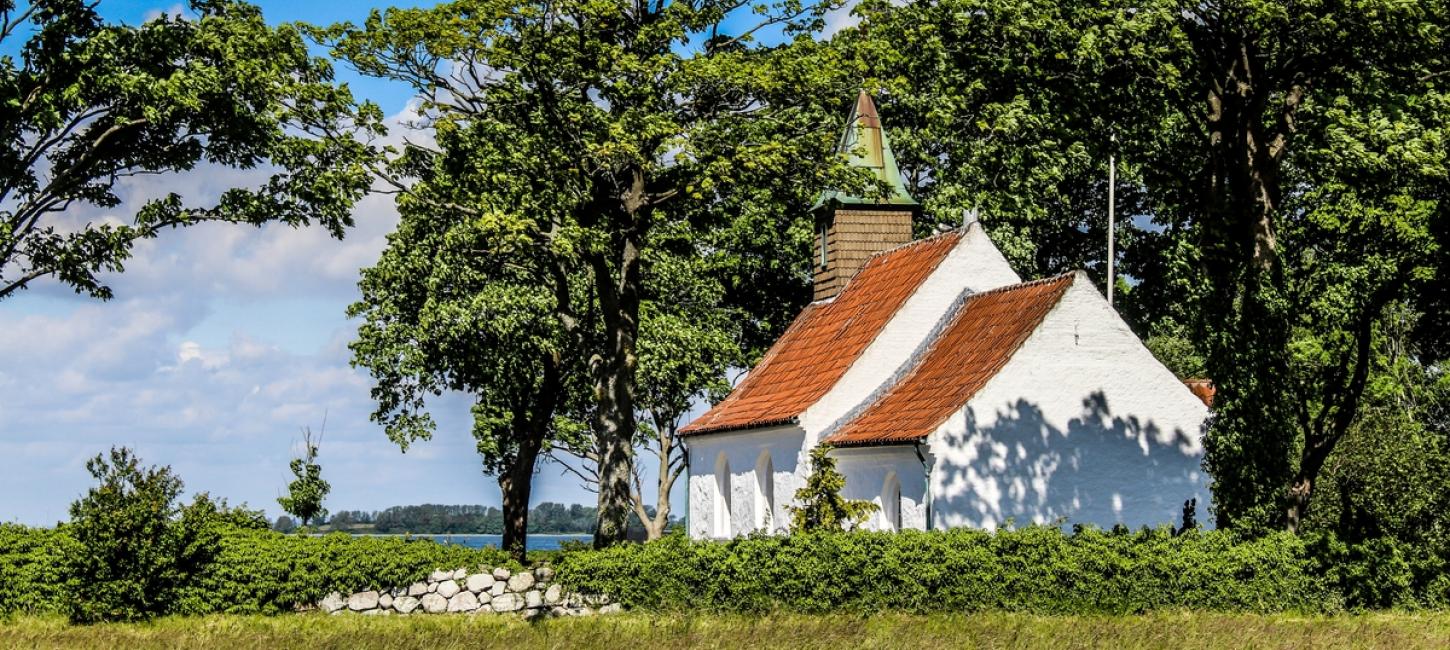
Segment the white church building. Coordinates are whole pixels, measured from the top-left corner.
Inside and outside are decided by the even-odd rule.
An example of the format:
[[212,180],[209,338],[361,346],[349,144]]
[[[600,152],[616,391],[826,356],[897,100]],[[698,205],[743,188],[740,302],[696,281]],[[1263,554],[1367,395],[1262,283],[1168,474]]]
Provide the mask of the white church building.
[[844,497],[874,501],[880,509],[863,527],[876,530],[978,528],[1045,523],[1148,526],[1178,523],[1186,500],[1207,506],[1209,480],[1201,468],[1206,402],[1155,359],[1082,271],[1023,282],[978,223],[912,242],[912,222],[920,207],[908,196],[874,105],[865,93],[860,94],[840,147],[895,190],[885,199],[865,199],[828,191],[817,206],[815,297],[728,397],[681,430],[688,451],[689,533],[693,538],[721,538],[788,528],[793,497],[810,473],[809,451],[826,442],[846,479]]

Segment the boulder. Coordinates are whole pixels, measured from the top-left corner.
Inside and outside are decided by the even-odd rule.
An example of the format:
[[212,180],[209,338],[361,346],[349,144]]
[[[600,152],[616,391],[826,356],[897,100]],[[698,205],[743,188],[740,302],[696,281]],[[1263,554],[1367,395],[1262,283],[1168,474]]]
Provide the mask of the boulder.
[[435,570],[430,574],[429,579],[432,582],[440,582],[452,578],[452,571]]
[[428,590],[427,588],[428,593],[433,593],[437,591],[439,583],[430,581],[428,584]]
[[530,590],[524,593],[525,607],[529,609],[537,609],[543,607],[543,600],[542,593],[537,590]]
[[476,595],[469,591],[461,591],[448,600],[448,604],[447,611],[451,613],[458,612],[470,612],[479,608],[480,604],[479,600]]
[[490,596],[497,596],[505,593],[507,583],[503,581],[496,581],[492,586],[490,590]]
[[466,588],[470,591],[476,593],[480,593],[491,588],[495,582],[494,578],[489,574],[475,574],[467,577],[465,583]]
[[393,608],[400,613],[407,614],[412,612],[417,609],[420,603],[418,598],[411,596],[403,596],[393,600]]
[[436,593],[445,598],[451,598],[459,592],[461,588],[456,581],[451,579],[440,582]]
[[417,582],[412,584],[407,588],[406,593],[407,596],[420,597],[430,591],[428,583],[422,582]]
[[536,581],[532,572],[524,571],[507,579],[508,591],[518,593],[522,593],[533,587]]
[[376,591],[364,591],[352,595],[348,597],[347,602],[348,609],[355,611],[363,611],[377,608],[379,603],[379,593]]
[[622,604],[614,603],[603,606],[597,610],[599,614],[604,615],[617,613],[622,611]]
[[332,592],[325,597],[319,604],[319,608],[328,613],[335,613],[347,607],[347,601],[337,592]]
[[511,593],[505,593],[493,597],[490,603],[493,610],[497,612],[509,612],[516,611],[522,608],[523,604],[522,600],[517,594]]
[[511,573],[507,568],[499,567],[492,570],[492,576],[497,580],[503,581],[510,579]]
[[556,605],[562,602],[563,598],[562,587],[557,584],[550,585],[544,593],[544,602],[550,605]]
[[389,593],[384,593],[379,597],[378,604],[379,609],[387,609],[391,608],[395,598]]
[[463,568],[458,568],[452,572],[450,577],[454,580],[464,580],[468,574],[467,570]]
[[421,604],[424,611],[428,613],[442,613],[446,611],[448,606],[448,600],[436,593],[429,593],[421,598]]
[[552,568],[546,566],[536,569],[534,572],[539,582],[547,582],[553,579],[555,573]]

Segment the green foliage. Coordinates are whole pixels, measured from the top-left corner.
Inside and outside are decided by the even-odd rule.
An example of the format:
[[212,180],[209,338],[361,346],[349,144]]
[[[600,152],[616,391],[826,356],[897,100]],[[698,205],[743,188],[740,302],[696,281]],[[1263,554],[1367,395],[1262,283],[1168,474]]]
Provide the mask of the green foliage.
[[899,5],[881,0],[862,3],[863,23],[836,40],[883,91],[878,103],[893,132],[899,161],[935,218],[952,220],[964,208],[983,207],[984,220],[1010,261],[1029,278],[1078,266],[1102,267],[1106,158],[1115,152],[1120,163],[1120,211],[1119,268],[1137,280],[1119,308],[1174,371],[1213,378],[1218,390],[1214,423],[1206,444],[1218,523],[1252,531],[1299,527],[1326,458],[1357,417],[1390,304],[1402,303],[1428,318],[1412,334],[1425,367],[1443,362],[1447,210],[1444,191],[1450,175],[1450,76],[1443,75],[1450,11],[1446,2],[1316,0],[1287,4],[1273,0],[1098,2],[947,0]]
[[[505,553],[493,548],[476,549],[397,537],[356,537],[345,535],[301,536],[233,526],[224,513],[205,517],[208,536],[216,542],[208,563],[195,567],[180,584],[173,585],[162,609],[152,614],[192,614],[227,613],[278,614],[314,604],[329,593],[404,586],[423,578],[431,571],[442,568],[512,566]],[[89,589],[98,588],[95,583],[72,579],[70,558],[83,550],[68,526],[57,529],[33,529],[7,524],[0,528],[0,614],[64,612]]]
[[804,532],[827,531],[840,531],[855,528],[879,507],[870,501],[844,499],[840,493],[845,485],[845,477],[836,468],[836,461],[828,455],[832,447],[826,444],[819,444],[810,451],[811,472],[805,484],[794,494],[796,505],[787,506],[792,518],[791,529]]
[[495,548],[477,549],[398,537],[356,537],[338,533],[321,536],[286,535],[278,532],[222,528],[219,554],[180,595],[175,612],[189,614],[217,613],[278,614],[314,604],[331,592],[349,593],[369,589],[385,589],[418,581],[434,570],[443,569],[511,566],[508,556]]
[[71,522],[65,532],[77,542],[65,560],[70,593],[63,603],[72,622],[90,622],[144,619],[172,611],[179,592],[217,553],[217,532],[210,525],[220,509],[203,494],[184,507],[177,503],[183,484],[167,467],[141,467],[138,459],[127,448],[113,448],[108,457],[100,455],[87,462],[87,469],[99,484],[70,507]]
[[1205,359],[1193,342],[1191,334],[1186,326],[1180,324],[1170,317],[1160,320],[1152,326],[1152,334],[1143,342],[1157,359],[1181,379],[1195,379],[1208,377]]
[[68,591],[67,558],[78,552],[74,538],[63,528],[52,529],[30,528],[16,524],[0,523],[0,615],[15,613],[36,614],[62,611]]
[[[137,242],[159,236],[164,231],[210,221],[257,225],[278,222],[294,226],[320,224],[337,238],[352,224],[351,206],[368,190],[375,151],[366,141],[383,117],[375,105],[356,105],[346,87],[334,84],[331,64],[310,54],[300,31],[293,25],[269,26],[255,6],[232,0],[192,0],[187,18],[163,15],[139,25],[104,24],[93,3],[43,0],[21,4],[6,0],[0,2],[4,57],[0,55],[0,140],[0,301],[39,278],[51,277],[81,293],[104,299],[113,295],[103,275],[121,271]],[[97,217],[122,206],[117,181],[136,175],[185,173],[204,163],[240,169],[271,168],[271,173],[256,172],[252,188],[227,188],[214,205],[193,205],[196,198],[170,193],[123,209],[134,217],[118,224]]]
[[609,593],[632,608],[760,613],[779,609],[803,612],[947,611],[962,612],[994,610],[1048,614],[1122,614],[1168,609],[1269,612],[1325,612],[1339,609],[1339,598],[1320,575],[1304,541],[1285,533],[1245,542],[1226,532],[1190,532],[1176,536],[1167,528],[1120,535],[1087,529],[1068,536],[1056,528],[1033,527],[992,533],[972,530],[828,533],[746,537],[727,542],[694,542],[675,534],[656,542],[567,555],[559,567],[560,581],[585,593]]
[[321,466],[316,461],[319,446],[313,442],[310,430],[304,430],[304,456],[291,460],[290,468],[295,478],[288,486],[288,494],[277,499],[278,504],[287,512],[300,518],[302,527],[306,528],[309,524],[325,518],[328,512],[323,508],[324,499],[330,490],[330,484],[321,477]]
[[[572,0],[541,5],[517,0],[460,0],[426,8],[374,11],[364,23],[316,30],[337,56],[367,74],[409,84],[417,92],[437,147],[411,146],[394,160],[394,172],[417,180],[398,184],[403,221],[378,266],[364,275],[364,300],[353,312],[367,318],[354,354],[379,380],[380,411],[394,432],[426,429],[419,396],[456,382],[480,400],[476,419],[500,431],[503,424],[532,418],[534,436],[557,437],[561,428],[547,417],[559,408],[592,436],[583,449],[598,469],[601,542],[622,540],[630,503],[633,445],[638,436],[637,413],[667,401],[640,392],[646,345],[671,345],[682,323],[708,327],[703,343],[715,347],[717,323],[737,332],[749,351],[780,331],[805,298],[806,209],[813,195],[841,174],[829,155],[842,105],[857,91],[824,73],[837,57],[807,36],[839,2],[772,1],[749,6],[722,0],[687,3]],[[789,43],[776,48],[758,46],[752,24],[783,34]],[[484,432],[479,447],[488,459],[506,438]],[[682,261],[694,268],[682,284],[668,265]],[[551,361],[566,378],[544,391]],[[704,320],[692,315],[718,307],[739,309]]]

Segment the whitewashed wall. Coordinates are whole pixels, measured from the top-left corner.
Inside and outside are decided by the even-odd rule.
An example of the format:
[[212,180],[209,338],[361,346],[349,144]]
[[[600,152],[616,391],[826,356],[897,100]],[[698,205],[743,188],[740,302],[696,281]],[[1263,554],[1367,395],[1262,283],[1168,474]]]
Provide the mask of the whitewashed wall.
[[888,478],[894,478],[900,487],[899,501],[901,529],[925,530],[926,516],[925,495],[926,487],[922,460],[911,445],[835,449],[830,454],[837,462],[837,467],[847,478],[842,494],[845,498],[869,501],[877,505],[878,511],[865,521],[862,527],[869,530],[889,530],[887,515],[890,511],[889,495],[884,494]]
[[968,404],[929,438],[938,461],[932,473],[932,509],[936,526],[968,526],[993,529],[1011,518],[1017,523],[1092,523],[1106,528],[1120,522],[1132,527],[1180,522],[1183,501],[1198,498],[1198,522],[1207,523],[1208,479],[1202,469],[1202,426],[1208,414],[1205,405],[1152,356],[1081,272],[1061,300],[1008,363]]
[[[804,478],[801,455],[805,433],[799,426],[789,425],[741,431],[705,434],[687,438],[689,454],[689,534],[693,539],[726,538],[746,534],[758,528],[764,512],[769,512],[769,530],[779,530],[788,526],[789,516],[785,509]],[[714,529],[718,479],[716,469],[722,456],[728,464],[730,472],[730,502],[729,533],[721,535]],[[769,508],[761,509],[759,469],[762,453],[770,459],[770,476],[767,483],[774,494]]]

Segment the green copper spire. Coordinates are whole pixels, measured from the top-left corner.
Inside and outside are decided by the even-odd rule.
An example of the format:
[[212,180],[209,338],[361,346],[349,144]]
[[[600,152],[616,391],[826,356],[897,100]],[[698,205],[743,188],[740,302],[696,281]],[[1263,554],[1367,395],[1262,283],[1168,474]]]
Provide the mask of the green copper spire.
[[816,202],[816,208],[832,202],[844,204],[869,205],[915,206],[919,205],[908,193],[874,103],[863,89],[856,100],[837,149],[837,153],[849,156],[849,164],[854,167],[867,169],[890,187],[890,194],[872,199],[850,195],[834,190],[823,192]]

